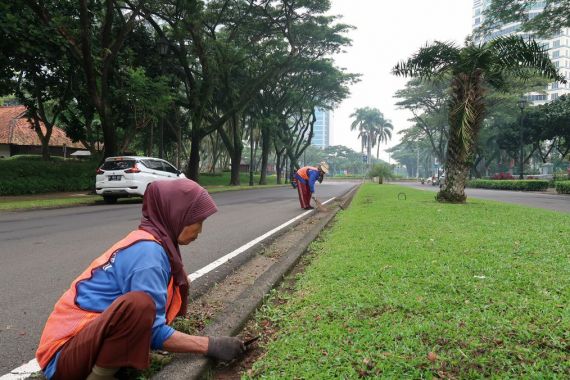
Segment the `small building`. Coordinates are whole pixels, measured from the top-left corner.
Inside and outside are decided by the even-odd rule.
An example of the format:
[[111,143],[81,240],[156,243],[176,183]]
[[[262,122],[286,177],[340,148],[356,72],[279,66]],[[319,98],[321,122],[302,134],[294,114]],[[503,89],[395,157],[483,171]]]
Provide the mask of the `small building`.
[[[0,107],[0,158],[4,158],[24,154],[36,154],[41,155],[42,151],[42,147],[41,142],[31,123],[25,115],[26,107],[21,105],[16,106],[4,106]],[[86,147],[80,142],[74,143],[68,138],[63,130],[54,125],[53,130],[49,143],[49,147],[50,155],[64,157],[80,150],[87,151]],[[41,123],[42,130],[45,134],[45,126]]]

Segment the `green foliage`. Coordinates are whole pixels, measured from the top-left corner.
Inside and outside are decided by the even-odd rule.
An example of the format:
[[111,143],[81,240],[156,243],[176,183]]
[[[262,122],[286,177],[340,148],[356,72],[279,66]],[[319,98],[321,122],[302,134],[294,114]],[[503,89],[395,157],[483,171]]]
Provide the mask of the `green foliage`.
[[96,161],[55,160],[43,161],[35,157],[30,159],[29,157],[24,158],[16,157],[16,158],[0,160],[0,195],[11,195],[34,194],[54,192],[82,191],[94,188],[95,178],[95,172],[98,165]]
[[531,191],[543,191],[548,188],[549,182],[545,180],[487,180],[479,179],[477,180],[473,180],[468,182],[468,187],[475,188],[480,188],[502,190]]
[[[477,31],[477,35],[486,35],[496,30],[494,25],[498,25],[515,22],[522,22],[520,30],[526,32],[533,32],[542,37],[549,37],[558,32],[563,28],[570,26],[570,19],[568,15],[570,12],[570,4],[567,0],[562,1],[558,0],[493,0],[484,13],[484,17],[485,21]],[[532,19],[529,15],[532,9]],[[541,12],[537,12],[540,8]]]
[[391,140],[392,136],[393,125],[390,120],[385,118],[383,113],[376,108],[365,107],[363,108],[358,108],[349,116],[354,119],[350,127],[351,130],[358,130],[359,134],[358,136],[362,141],[362,148],[366,147],[369,164],[371,166],[372,160],[371,149],[378,144],[378,148],[377,157],[379,154],[379,147],[381,143]]
[[[205,186],[226,186],[230,184],[231,176],[230,172],[222,172],[224,173],[217,174],[201,173],[199,180],[200,185]],[[249,181],[249,173],[241,172],[240,175],[240,180],[242,184],[247,184]],[[257,184],[259,180],[259,174],[254,174],[254,183]],[[274,176],[268,176],[273,182],[274,184]]]
[[384,178],[385,179],[390,179],[394,178],[394,176],[393,171],[391,166],[385,163],[377,163],[379,164],[374,164],[370,171],[368,173],[368,177],[371,178],[378,177],[379,179],[379,183],[383,183]]
[[559,181],[555,182],[555,188],[558,194],[570,194],[570,181]]
[[482,44],[476,44],[468,40],[463,48],[450,43],[437,41],[422,48],[408,59],[397,64],[392,71],[394,75],[406,77],[419,78],[423,80],[440,80],[451,75],[451,99],[449,103],[449,137],[447,146],[446,165],[449,175],[437,198],[451,200],[464,198],[465,180],[472,165],[477,149],[477,145],[486,110],[485,97],[486,87],[504,91],[509,89],[508,82],[512,77],[524,80],[540,76],[552,80],[566,82],[558,71],[541,45],[533,40],[526,40],[519,36],[507,36],[497,38]]
[[[570,268],[567,264],[570,239],[570,215],[506,204],[476,200],[464,205],[437,204],[429,193],[396,186],[362,186],[350,208],[338,215],[336,225],[311,247],[315,257],[302,275],[286,305],[264,306],[262,315],[277,332],[266,348],[267,352],[254,366],[246,378],[304,378],[348,379],[365,378],[410,379],[452,378],[461,379],[496,378],[564,378],[568,376],[567,356],[569,292],[563,279],[570,277]],[[407,193],[407,200],[397,200],[400,192]]]

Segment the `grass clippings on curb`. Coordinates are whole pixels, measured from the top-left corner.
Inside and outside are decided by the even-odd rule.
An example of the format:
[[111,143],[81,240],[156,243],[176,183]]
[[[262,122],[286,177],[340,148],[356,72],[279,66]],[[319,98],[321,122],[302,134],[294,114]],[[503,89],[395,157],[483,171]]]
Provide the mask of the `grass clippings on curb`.
[[[274,340],[266,346],[267,351],[245,376],[256,378],[351,378],[366,377],[407,378],[568,378],[570,374],[570,318],[568,280],[570,276],[570,215],[537,209],[471,199],[464,205],[439,204],[434,201],[433,194],[402,187],[370,184],[362,187],[349,210],[340,214],[334,227],[312,246],[315,258],[299,281],[295,291],[286,304],[265,306],[258,317],[270,321],[277,330]],[[407,200],[398,200],[398,192],[406,191]]]

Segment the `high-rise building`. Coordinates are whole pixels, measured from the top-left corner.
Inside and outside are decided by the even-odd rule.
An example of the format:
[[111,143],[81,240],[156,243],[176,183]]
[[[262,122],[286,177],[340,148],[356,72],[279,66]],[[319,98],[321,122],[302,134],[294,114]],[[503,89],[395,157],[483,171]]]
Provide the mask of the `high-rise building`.
[[316,108],[315,111],[316,120],[313,127],[313,134],[311,142],[311,145],[315,146],[322,149],[328,147],[330,144],[330,130],[331,118],[330,111],[325,109],[320,108]]
[[[536,39],[541,42],[547,50],[555,66],[559,68],[561,74],[570,80],[570,28],[562,28],[559,33],[546,39]],[[546,94],[534,93],[526,94],[526,98],[536,104],[541,104],[555,99],[564,94],[570,93],[570,85],[556,82],[549,84],[546,89]],[[521,35],[524,39],[534,37],[520,30],[521,22],[516,22],[502,25],[489,34],[479,39],[477,42],[482,43],[497,37],[511,35]],[[491,4],[492,0],[473,0],[473,30],[477,29],[484,21],[484,12]],[[545,1],[538,1],[528,10],[530,19],[542,11],[545,5]]]

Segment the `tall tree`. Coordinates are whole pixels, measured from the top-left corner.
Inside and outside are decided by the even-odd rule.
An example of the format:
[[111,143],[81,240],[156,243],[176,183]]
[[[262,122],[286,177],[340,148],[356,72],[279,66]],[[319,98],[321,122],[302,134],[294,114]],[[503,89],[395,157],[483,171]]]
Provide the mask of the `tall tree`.
[[444,75],[451,75],[451,98],[449,108],[449,117],[450,135],[448,143],[445,180],[437,196],[438,201],[446,202],[463,203],[466,199],[464,188],[473,160],[473,156],[485,113],[484,99],[486,85],[503,90],[507,84],[507,74],[517,77],[528,78],[535,74],[557,81],[565,81],[542,48],[536,41],[524,41],[521,37],[512,36],[496,39],[482,45],[467,42],[462,49],[450,43],[438,42],[422,48],[408,60],[397,64],[393,70],[394,75],[425,79],[440,78]]
[[89,100],[99,115],[103,133],[105,157],[114,156],[117,151],[117,142],[116,129],[114,123],[116,116],[113,112],[111,101],[111,85],[117,58],[128,35],[141,19],[140,12],[146,1],[131,1],[132,5],[129,9],[124,8],[125,3],[112,0],[91,1],[87,0],[70,1],[50,0],[43,1],[33,0],[17,0],[25,2],[35,15],[38,22],[58,34],[63,42],[62,46],[71,54],[84,76]]
[[68,106],[72,98],[72,85],[77,79],[69,60],[69,56],[65,50],[60,47],[62,40],[47,27],[41,24],[31,29],[29,25],[34,23],[34,18],[22,1],[0,3],[0,23],[4,34],[0,42],[0,47],[3,53],[0,59],[0,95],[15,94],[21,104],[26,105],[26,114],[41,142],[43,159],[50,159],[49,144],[53,129],[61,114]]
[[426,138],[429,142],[432,148],[434,154],[441,163],[445,162],[445,153],[449,136],[448,117],[449,89],[449,81],[447,77],[437,81],[423,81],[417,78],[409,81],[404,89],[396,91],[394,97],[400,100],[395,104],[403,109],[410,111],[413,116],[410,121],[414,123],[415,133],[416,138],[422,139]]
[[[570,27],[570,2],[566,0],[491,0],[491,3],[484,13],[485,19],[481,27],[477,30],[477,34],[482,35],[488,34],[495,30],[498,26],[514,22],[521,22],[520,30],[526,32],[533,32],[542,37],[548,37],[558,32],[563,28]],[[536,12],[539,6],[543,10]]]
[[379,159],[380,144],[387,143],[392,137],[393,126],[390,120],[382,118],[379,123],[377,127],[375,132],[376,138],[375,144],[377,145],[377,159]]
[[[171,0],[158,5],[145,7],[144,14],[159,36],[168,40],[170,47],[179,63],[179,71],[184,84],[188,110],[191,115],[191,150],[187,173],[189,177],[194,179],[198,178],[200,140],[214,131],[230,133],[224,139],[224,143],[232,152],[234,169],[239,167],[238,156],[241,156],[242,114],[258,93],[287,72],[299,56],[316,59],[336,53],[350,42],[344,35],[351,27],[337,22],[337,17],[324,15],[330,7],[330,2],[313,0],[301,2],[288,0],[259,2],[240,0],[216,0],[207,2]],[[233,169],[232,184],[240,180]]]
[[372,166],[372,158],[371,156],[372,148],[376,143],[379,137],[379,134],[382,133],[382,140],[386,139],[388,135],[391,137],[391,132],[385,132],[387,131],[391,131],[392,128],[384,127],[388,124],[391,125],[384,117],[384,116],[378,109],[366,107],[357,109],[349,116],[354,119],[350,127],[352,131],[356,130],[360,131],[358,136],[362,141],[362,149],[366,148],[369,168],[369,170]]

